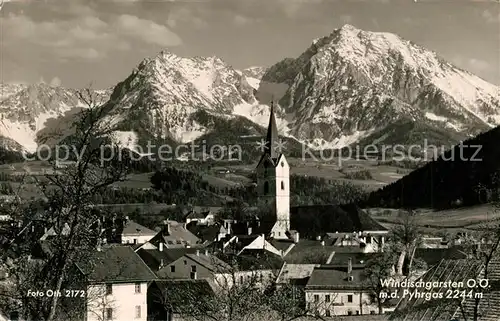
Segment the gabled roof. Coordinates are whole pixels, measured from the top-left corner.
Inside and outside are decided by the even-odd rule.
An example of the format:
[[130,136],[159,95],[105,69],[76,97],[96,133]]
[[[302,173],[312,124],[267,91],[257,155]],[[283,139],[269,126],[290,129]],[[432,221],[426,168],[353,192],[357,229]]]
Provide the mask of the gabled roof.
[[442,260],[452,260],[465,259],[467,258],[467,254],[459,249],[460,248],[453,247],[449,248],[420,248],[416,249],[414,254],[415,258],[419,258],[426,262],[429,267],[439,263]]
[[211,271],[215,273],[222,273],[231,271],[231,266],[214,255],[209,254],[207,255],[203,253],[199,253],[197,254],[186,254],[185,256]]
[[[353,265],[352,273],[348,274],[346,265],[338,266],[340,265],[323,265],[314,269],[306,286],[306,290],[323,289],[337,290],[348,289],[356,289],[360,290],[368,288],[367,279],[364,270],[364,265]],[[352,280],[349,279],[349,275],[353,276]]]
[[243,271],[256,270],[278,270],[282,268],[284,261],[281,257],[267,250],[263,249],[245,249],[235,258],[238,264],[238,268]]
[[209,241],[207,242],[211,242],[216,241],[217,237],[221,231],[222,227],[218,224],[208,225],[203,225],[197,224],[197,221],[187,224],[186,228],[197,237],[199,238],[204,242]]
[[156,276],[135,252],[128,246],[104,246],[101,250],[93,253],[90,258],[87,258],[83,261],[76,264],[79,269],[88,279],[92,283],[122,283],[145,282],[155,280]]
[[317,264],[288,264],[286,263],[283,267],[280,274],[277,279],[277,283],[281,283],[292,282],[295,280],[308,280],[315,268],[321,266]]
[[137,253],[146,264],[154,271],[158,270],[163,260],[163,264],[167,265],[175,261],[181,257],[188,253],[195,253],[196,249],[194,248],[176,248],[170,249],[165,247],[162,252],[156,249],[140,249]]
[[127,221],[126,221],[123,228],[122,235],[144,236],[153,236],[157,234],[158,233],[141,225],[133,221],[129,220]]
[[200,243],[200,239],[184,227],[183,225],[177,222],[171,221],[168,222],[169,228],[169,232],[164,229],[156,234],[150,241],[150,243],[157,245],[158,242],[161,241],[166,244],[167,247],[180,247],[193,246]]
[[[404,297],[399,303],[391,320],[406,321],[447,321],[452,320],[454,315],[458,308],[458,306],[454,300],[443,299],[443,301],[433,300],[431,304],[423,298],[414,298],[410,300],[409,297]],[[482,264],[475,260],[441,260],[441,262],[427,271],[418,281],[429,282],[464,282],[464,284],[470,279],[475,279],[479,274],[481,270]],[[440,294],[445,295],[449,288],[444,286],[434,286],[431,291],[438,295]]]

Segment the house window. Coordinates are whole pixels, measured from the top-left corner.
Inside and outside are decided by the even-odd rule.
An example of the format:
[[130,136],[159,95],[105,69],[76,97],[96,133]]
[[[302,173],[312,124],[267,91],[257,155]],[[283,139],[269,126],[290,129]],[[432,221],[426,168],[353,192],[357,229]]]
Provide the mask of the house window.
[[242,276],[240,276],[240,284],[243,284],[244,282],[244,277]]
[[348,303],[352,303],[353,301],[353,295],[349,295],[347,296],[348,302]]
[[187,260],[185,260],[183,261],[184,265],[187,265]]
[[370,313],[371,315],[375,315],[376,314],[374,310],[371,310]]
[[112,320],[113,318],[113,309],[111,308],[107,308],[106,311],[106,319],[108,320]]
[[352,311],[349,310],[347,313],[347,315],[351,316],[352,315]]
[[175,271],[175,265],[171,265],[173,266],[170,266],[170,271],[173,273],[175,273],[176,269]]
[[285,188],[284,183],[285,182],[281,181],[281,190],[284,190]]
[[281,167],[284,167],[284,162],[282,160],[281,165]]
[[359,315],[360,313],[361,312],[357,310],[356,313],[356,315]]
[[330,295],[325,295],[325,302],[330,302]]
[[197,272],[196,266],[194,265],[192,265],[191,268],[191,272]]
[[137,319],[141,318],[141,306],[136,306],[135,309],[135,318]]
[[106,284],[106,295],[111,295],[113,293],[112,284]]
[[325,316],[328,317],[332,316],[331,315],[330,310],[326,310],[325,312]]
[[314,295],[314,302],[318,302],[319,300],[319,295]]
[[371,236],[367,236],[366,241],[367,244],[371,244],[372,242],[372,237]]
[[141,285],[140,283],[136,283],[135,286],[135,292],[136,294],[141,293]]
[[269,192],[269,183],[266,181],[264,184],[264,193],[266,196]]
[[190,275],[191,280],[192,279],[196,279],[196,272],[191,272]]
[[133,244],[137,244],[138,243],[138,239],[134,239],[133,242]]

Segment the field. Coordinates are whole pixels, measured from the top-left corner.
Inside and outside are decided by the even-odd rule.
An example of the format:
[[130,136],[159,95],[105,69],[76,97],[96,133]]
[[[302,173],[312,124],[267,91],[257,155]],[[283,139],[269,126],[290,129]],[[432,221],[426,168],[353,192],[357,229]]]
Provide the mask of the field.
[[[437,211],[426,209],[421,209],[417,211],[417,223],[421,226],[424,231],[434,232],[444,229],[448,231],[477,230],[485,228],[486,226],[497,225],[500,223],[500,211],[493,206],[488,204],[466,208]],[[383,209],[369,209],[369,214],[387,228],[391,227],[398,223],[397,210]]]
[[[372,161],[343,161],[342,166],[333,162],[328,163],[322,162],[305,161],[298,159],[289,159],[291,170],[291,174],[320,177],[332,181],[344,181],[365,186],[367,190],[374,190],[394,181],[401,177],[408,171],[394,166],[381,165]],[[425,230],[432,232],[444,229],[451,231],[480,229],[487,225],[500,223],[500,211],[496,211],[491,205],[485,205],[463,209],[436,211],[422,209],[418,210],[418,223]],[[20,196],[27,199],[40,196],[40,192],[35,183],[36,177],[51,171],[51,167],[47,162],[35,162],[0,165],[0,172],[22,176],[27,173],[24,183],[16,182],[9,182],[15,190],[19,190]],[[204,181],[217,188],[233,187],[246,184],[250,182],[249,176],[254,170],[257,164],[243,165],[237,165],[228,162],[227,166],[215,166],[201,173]],[[123,182],[118,182],[113,185],[143,189],[151,187],[150,179],[151,173],[132,174]],[[398,222],[397,215],[397,210],[379,209],[369,209],[370,214],[382,224],[389,228]],[[150,212],[159,211],[169,206],[165,204],[154,205],[150,204],[127,204],[120,207],[123,211],[128,212],[138,208]],[[346,177],[346,172],[367,171],[371,174],[369,179],[350,179]]]

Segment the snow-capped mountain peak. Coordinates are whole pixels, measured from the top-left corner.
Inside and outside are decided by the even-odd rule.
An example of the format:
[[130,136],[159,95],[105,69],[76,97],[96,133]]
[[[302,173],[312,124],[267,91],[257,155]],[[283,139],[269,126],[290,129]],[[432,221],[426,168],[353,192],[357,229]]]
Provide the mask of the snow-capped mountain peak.
[[[153,57],[144,59],[125,80],[115,86],[110,100],[106,103],[106,117],[116,127],[115,138],[127,144],[152,139],[186,143],[202,137],[225,137],[228,130],[235,138],[258,133],[260,126],[265,126],[269,111],[267,104],[273,96],[278,102],[276,113],[282,134],[318,148],[338,148],[358,142],[377,142],[408,143],[416,137],[429,137],[449,144],[500,123],[500,91],[498,87],[449,63],[433,52],[391,33],[365,31],[350,25],[345,25],[326,36],[316,39],[299,57],[285,59],[268,68],[258,67],[237,70],[217,57],[182,57],[165,50]],[[40,85],[5,89],[1,109],[0,135],[13,139],[27,148],[40,141],[51,117],[59,117],[77,104],[71,90]],[[22,110],[27,116],[15,116],[16,110]]]

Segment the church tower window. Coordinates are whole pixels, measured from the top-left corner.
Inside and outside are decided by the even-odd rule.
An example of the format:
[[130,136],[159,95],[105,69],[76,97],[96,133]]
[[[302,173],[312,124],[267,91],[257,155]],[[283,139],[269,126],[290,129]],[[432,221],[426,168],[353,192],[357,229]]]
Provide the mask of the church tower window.
[[264,184],[264,193],[266,196],[269,192],[269,183],[266,181]]
[[285,182],[281,181],[281,190],[284,190],[285,188],[284,183]]

